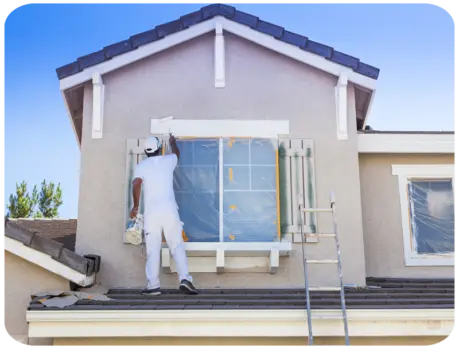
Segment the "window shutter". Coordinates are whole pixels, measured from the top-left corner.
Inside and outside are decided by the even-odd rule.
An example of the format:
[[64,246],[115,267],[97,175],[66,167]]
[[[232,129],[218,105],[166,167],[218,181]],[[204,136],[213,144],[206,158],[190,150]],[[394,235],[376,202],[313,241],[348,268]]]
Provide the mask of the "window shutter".
[[[315,207],[315,182],[313,141],[310,139],[285,139],[281,138],[279,141],[279,164],[281,219],[281,231],[283,236],[289,233],[300,233],[301,216],[299,214],[299,199],[298,197],[301,193],[303,200],[303,204],[305,208],[311,208]],[[303,218],[304,225],[303,232],[308,233],[315,233],[317,229],[315,213],[305,213]]]

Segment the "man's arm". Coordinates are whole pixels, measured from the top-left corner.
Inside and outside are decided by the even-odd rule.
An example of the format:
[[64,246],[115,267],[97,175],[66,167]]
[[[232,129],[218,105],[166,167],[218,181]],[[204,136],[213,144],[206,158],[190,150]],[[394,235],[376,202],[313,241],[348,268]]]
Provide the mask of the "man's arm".
[[142,180],[141,178],[135,178],[133,181],[133,192],[132,190],[134,205],[130,213],[130,218],[135,218],[137,215],[139,207],[140,195],[141,194]]
[[169,142],[171,147],[172,153],[176,155],[178,160],[180,157],[180,152],[176,144],[176,140],[174,136],[171,133],[170,136]]

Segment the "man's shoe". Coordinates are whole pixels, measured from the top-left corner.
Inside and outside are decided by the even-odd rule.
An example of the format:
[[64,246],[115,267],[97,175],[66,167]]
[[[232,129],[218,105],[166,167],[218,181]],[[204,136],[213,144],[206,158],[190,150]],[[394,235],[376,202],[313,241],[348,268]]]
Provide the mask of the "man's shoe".
[[196,295],[198,293],[196,289],[190,281],[183,279],[185,280],[182,280],[179,287],[180,291],[190,294]]
[[143,295],[150,296],[156,296],[161,295],[161,292],[159,288],[154,288],[156,289],[146,289],[142,290],[141,294]]

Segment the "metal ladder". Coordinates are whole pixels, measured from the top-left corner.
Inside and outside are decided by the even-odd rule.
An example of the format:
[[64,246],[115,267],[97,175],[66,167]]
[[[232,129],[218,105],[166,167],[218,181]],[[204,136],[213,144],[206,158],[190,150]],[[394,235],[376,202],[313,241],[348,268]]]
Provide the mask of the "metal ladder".
[[[343,322],[344,324],[345,344],[350,346],[344,291],[341,260],[340,253],[340,249],[335,211],[336,209],[334,194],[330,193],[330,208],[304,208],[302,195],[299,196],[299,208],[301,219],[301,228],[300,228],[303,259],[304,276],[307,314],[308,328],[308,344],[313,345],[312,319],[311,312],[310,296],[309,292],[312,290],[321,290],[325,291],[340,290],[340,296]],[[308,264],[337,264],[340,281],[340,287],[310,287],[308,279]],[[329,238],[334,238],[336,243],[337,259],[333,260],[328,259],[324,260],[307,260],[305,250],[306,237]],[[333,233],[303,233],[304,219],[304,213],[331,213],[333,220]]]

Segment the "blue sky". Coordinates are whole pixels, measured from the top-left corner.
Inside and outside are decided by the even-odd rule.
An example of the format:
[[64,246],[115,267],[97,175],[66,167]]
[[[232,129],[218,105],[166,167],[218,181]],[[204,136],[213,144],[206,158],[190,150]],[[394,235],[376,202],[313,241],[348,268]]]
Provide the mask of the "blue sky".
[[[141,4],[137,5],[50,5],[25,5],[12,12],[5,23],[5,199],[14,191],[15,183],[25,180],[31,185],[40,183],[45,178],[62,184],[64,204],[60,208],[60,217],[77,217],[79,176],[79,150],[60,93],[55,69],[80,57],[160,24],[177,18],[202,6],[190,4],[172,5]],[[237,8],[271,22],[352,55],[381,69],[376,98],[369,123],[374,129],[389,130],[454,130],[454,23],[449,14],[440,8],[432,5],[330,5],[259,5],[237,4]]]

